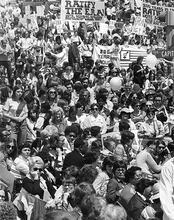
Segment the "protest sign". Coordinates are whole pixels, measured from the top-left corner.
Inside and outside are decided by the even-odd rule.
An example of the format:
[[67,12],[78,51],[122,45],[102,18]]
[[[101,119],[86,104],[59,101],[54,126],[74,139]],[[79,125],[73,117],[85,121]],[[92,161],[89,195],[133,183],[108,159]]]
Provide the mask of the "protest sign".
[[30,6],[28,5],[26,6],[25,7],[25,15],[28,16],[30,15]]
[[106,66],[104,67],[108,66],[109,62],[110,64],[110,60],[111,52],[110,54],[111,48],[111,46],[107,46],[97,45],[95,46],[94,47],[93,54],[93,58],[95,61],[99,59],[101,61],[101,65]]
[[36,6],[37,17],[38,16],[44,16],[44,12],[45,8],[42,4],[42,6]]
[[143,17],[137,16],[135,19],[134,24],[132,29],[132,33],[134,33],[138,35],[143,35],[144,33],[145,18]]
[[63,33],[63,27],[62,23],[60,19],[56,19],[55,21],[55,25],[57,30],[57,33],[60,33],[58,34]]
[[115,29],[115,25],[116,21],[114,20],[110,20],[109,23],[109,27],[108,28],[111,33],[113,33],[111,32]]
[[99,23],[100,28],[99,31],[101,34],[107,34],[108,32],[108,24],[103,23]]
[[174,11],[174,8],[172,7],[168,7],[156,5],[153,5],[149,3],[143,3],[143,17],[145,17],[145,22],[148,24],[152,24],[158,26],[164,26],[167,24],[164,22],[160,22],[159,20],[159,16],[161,12]]
[[[64,1],[62,0],[61,5],[61,14],[64,13],[66,13],[65,20],[68,21],[66,20],[85,21],[101,21],[105,13],[105,8],[104,1],[100,2],[99,2],[96,0],[64,0]],[[99,6],[100,4],[100,8]]]

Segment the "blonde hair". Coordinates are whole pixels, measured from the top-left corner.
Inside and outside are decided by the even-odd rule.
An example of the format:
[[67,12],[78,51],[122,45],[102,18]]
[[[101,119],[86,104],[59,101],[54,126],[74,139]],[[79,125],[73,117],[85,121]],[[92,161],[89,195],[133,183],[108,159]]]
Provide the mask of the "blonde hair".
[[60,107],[57,106],[53,108],[52,111],[52,116],[51,121],[53,124],[57,124],[56,121],[57,123],[56,115],[59,111],[61,115],[61,119],[63,119],[64,113],[63,109]]
[[47,125],[43,131],[40,132],[42,133],[40,133],[42,138],[48,136],[52,136],[53,135],[57,136],[58,134],[58,130],[56,126],[52,125],[48,125],[48,127]]
[[127,215],[125,209],[123,207],[114,205],[112,204],[108,204],[101,214],[100,216],[100,220],[125,220],[127,219]]

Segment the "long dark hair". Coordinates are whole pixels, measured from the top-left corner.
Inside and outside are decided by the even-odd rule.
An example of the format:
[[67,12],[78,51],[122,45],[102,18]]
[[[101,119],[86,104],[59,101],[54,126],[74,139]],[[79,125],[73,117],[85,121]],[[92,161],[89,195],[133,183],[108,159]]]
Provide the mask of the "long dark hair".
[[[17,86],[16,86],[13,88],[12,99],[15,100],[15,94],[17,90],[22,89],[21,87]],[[22,101],[23,101],[22,96],[22,94],[19,100]]]

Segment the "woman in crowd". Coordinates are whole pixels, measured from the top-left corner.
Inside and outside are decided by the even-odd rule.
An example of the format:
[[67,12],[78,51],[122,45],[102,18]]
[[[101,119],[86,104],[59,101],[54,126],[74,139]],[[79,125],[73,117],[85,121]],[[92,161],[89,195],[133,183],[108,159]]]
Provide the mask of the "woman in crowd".
[[121,192],[124,187],[125,183],[124,181],[125,175],[126,169],[127,171],[127,166],[125,162],[121,161],[115,161],[113,167],[113,178],[109,180],[107,187],[107,191],[106,198],[109,204],[110,203],[114,204],[119,200],[120,194]]
[[57,92],[54,87],[52,87],[48,89],[47,94],[46,102],[48,102],[51,108],[51,109],[56,106],[57,106]]
[[27,142],[25,142],[19,146],[19,153],[18,151],[19,156],[15,159],[11,167],[11,169],[10,171],[14,176],[16,180],[16,190],[18,193],[21,187],[22,181],[29,172],[29,163],[31,151],[31,144]]
[[107,127],[106,122],[104,118],[104,117],[99,114],[99,108],[98,104],[95,104],[95,103],[91,105],[91,114],[85,118],[85,119],[82,125],[82,129],[84,129],[88,127],[97,126],[99,126],[101,129],[101,134],[102,134],[106,133]]
[[151,109],[147,109],[146,112],[147,119],[140,125],[138,133],[139,137],[157,138],[159,139],[164,137],[165,134],[164,127],[161,121],[160,121],[155,118],[155,114],[156,110],[153,108],[149,108]]
[[140,100],[136,99],[134,101],[133,99],[132,106],[132,107],[134,110],[131,115],[132,122],[133,121],[136,125],[136,127],[139,127],[142,121],[143,123],[146,115],[146,114],[145,112],[141,110],[141,105]]
[[157,81],[155,79],[155,74],[154,70],[150,70],[149,76],[147,80],[146,78],[144,89],[146,91],[151,88],[154,89],[155,89],[155,87],[157,83]]
[[[119,115],[121,121],[122,120],[127,121],[130,126],[131,131],[132,130],[136,130],[136,128],[135,124],[132,120],[131,117],[131,113],[134,111],[128,108],[122,108],[120,111],[120,117]],[[117,131],[117,132],[119,131],[118,124],[117,122],[114,127],[114,130],[112,131]]]
[[109,181],[110,178],[112,178],[113,174],[112,170],[114,162],[115,162],[115,158],[113,156],[109,156],[105,158],[102,165],[102,172],[99,173],[96,178],[93,184],[93,186],[95,190],[97,195],[101,196],[105,196],[106,194],[107,185]]
[[143,59],[142,55],[141,57],[140,55],[137,59],[137,62],[134,67],[134,75],[133,82],[140,85],[141,89],[142,88],[145,80],[144,68],[142,63]]
[[31,159],[29,165],[29,171],[27,176],[23,179],[22,186],[27,192],[38,197],[38,198],[42,199],[47,202],[53,198],[56,191],[52,184],[51,183],[42,173],[42,172],[44,168],[44,163],[42,159],[40,157],[36,156],[35,157],[31,157]]
[[68,126],[67,121],[64,117],[64,113],[62,109],[63,108],[58,107],[54,107],[53,109],[52,107],[52,115],[50,120],[50,124],[51,124],[57,127],[58,128],[58,132],[61,134],[64,134],[64,132],[67,126]]
[[4,117],[8,118],[11,122],[12,130],[11,137],[15,139],[18,143],[19,145],[26,140],[26,125],[25,120],[28,116],[28,111],[26,103],[22,100],[22,89],[19,87],[15,86],[13,90],[12,97],[8,99],[7,100],[3,108],[3,113]]
[[142,151],[136,156],[136,165],[140,167],[142,170],[143,176],[146,178],[150,178],[150,180],[153,176],[153,174],[159,174],[161,171],[161,166],[157,164],[153,158],[156,152],[156,142],[154,141],[150,141],[146,144],[146,148]]
[[142,177],[142,175],[141,168],[136,166],[131,166],[125,173],[125,180],[126,184],[121,192],[119,199],[119,201],[121,204],[125,209],[126,211],[128,208],[128,204],[133,195],[136,193],[136,189],[135,186]]
[[114,105],[113,108],[113,110],[112,110],[107,118],[106,123],[107,121],[107,130],[108,132],[112,132],[114,128],[115,125],[119,123],[119,112],[120,108],[119,110],[119,105]]
[[120,144],[118,144],[114,150],[114,154],[117,160],[122,161],[130,162],[133,158],[132,144],[135,136],[131,131],[127,130],[126,130],[122,132],[121,133],[121,139]]

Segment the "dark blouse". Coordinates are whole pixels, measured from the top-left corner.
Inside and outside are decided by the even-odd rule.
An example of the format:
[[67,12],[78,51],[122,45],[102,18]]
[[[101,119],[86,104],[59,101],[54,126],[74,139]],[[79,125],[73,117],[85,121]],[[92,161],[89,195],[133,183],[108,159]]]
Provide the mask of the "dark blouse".
[[[43,198],[44,191],[40,186],[40,180],[34,180],[30,179],[27,177],[26,176],[23,180],[23,188],[29,193],[33,195],[39,195],[42,200]],[[52,197],[53,199],[54,197],[54,195],[56,191],[52,184],[48,180],[44,178],[46,180],[46,184],[49,192]]]

